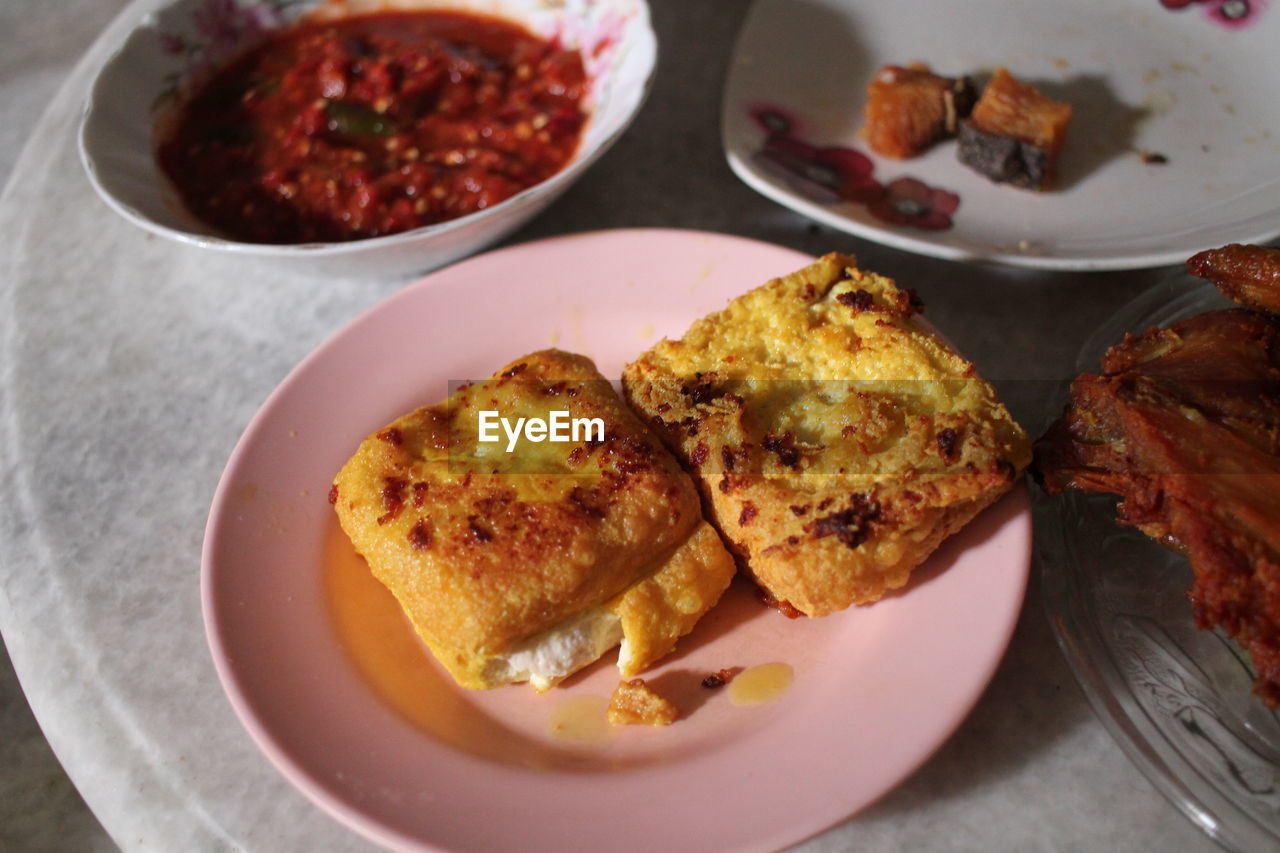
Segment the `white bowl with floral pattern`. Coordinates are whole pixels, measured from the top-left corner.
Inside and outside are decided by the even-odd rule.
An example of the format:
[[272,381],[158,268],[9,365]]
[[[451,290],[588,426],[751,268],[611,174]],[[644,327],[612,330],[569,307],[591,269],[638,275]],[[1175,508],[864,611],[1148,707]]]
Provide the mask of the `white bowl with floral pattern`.
[[[647,95],[656,59],[657,46],[645,0],[170,0],[145,13],[98,72],[84,111],[79,138],[82,161],[96,190],[115,211],[150,232],[204,249],[284,262],[317,274],[369,276],[404,276],[438,267],[495,242],[543,210],[611,146],[631,123]],[[310,14],[337,16],[390,9],[450,9],[495,16],[519,23],[535,34],[580,51],[590,83],[584,106],[589,113],[576,154],[561,171],[495,205],[459,218],[395,234],[343,242],[272,244],[243,242],[224,236],[189,212],[155,158],[159,132],[172,118],[179,96],[198,87],[210,73],[275,32]]]

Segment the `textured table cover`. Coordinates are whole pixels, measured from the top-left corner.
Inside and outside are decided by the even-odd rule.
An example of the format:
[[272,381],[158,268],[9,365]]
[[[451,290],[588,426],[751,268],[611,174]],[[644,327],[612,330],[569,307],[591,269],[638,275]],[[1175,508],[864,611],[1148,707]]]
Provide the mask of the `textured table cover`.
[[[222,695],[205,644],[198,604],[199,551],[206,513],[221,470],[242,428],[271,389],[310,349],[359,312],[407,283],[383,280],[318,281],[173,245],[129,226],[97,200],[80,168],[73,139],[91,62],[71,67],[122,4],[119,0],[5,0],[0,21],[0,177],[14,169],[0,212],[0,627],[22,687],[6,669],[0,689],[0,849],[150,849],[346,850],[370,847],[294,792],[255,749]],[[1019,272],[917,258],[811,224],[754,194],[732,176],[720,155],[718,117],[721,80],[747,3],[654,1],[653,12],[662,52],[654,91],[635,126],[560,202],[507,242],[603,227],[658,226],[705,228],[768,240],[813,253],[854,251],[866,265],[918,286],[936,323],[995,380],[1027,428],[1036,433],[1084,335],[1163,272],[1093,275]],[[905,784],[862,814],[801,846],[806,850],[1208,850],[1213,846],[1140,776],[1093,717],[1055,645],[1033,582],[1013,643],[990,688],[957,734]],[[29,713],[26,701],[89,809],[72,792]]]

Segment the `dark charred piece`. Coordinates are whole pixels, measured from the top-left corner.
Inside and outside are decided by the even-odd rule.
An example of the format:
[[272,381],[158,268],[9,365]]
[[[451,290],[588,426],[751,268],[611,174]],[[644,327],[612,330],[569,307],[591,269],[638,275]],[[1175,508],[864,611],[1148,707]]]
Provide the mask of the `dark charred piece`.
[[816,539],[834,536],[843,544],[851,549],[859,547],[872,532],[872,524],[880,518],[881,511],[879,503],[861,494],[852,494],[848,508],[816,519],[804,528]]
[[962,122],[958,137],[958,158],[960,162],[996,183],[1009,183],[1016,186],[1033,189],[1043,189],[1049,175],[1049,156],[1046,150],[1038,146],[1003,134],[982,130],[972,123]]
[[1073,111],[1071,105],[1044,96],[1033,86],[1015,78],[1003,67],[995,71],[968,119],[960,123],[958,157],[961,162],[993,181],[1042,191],[1052,183],[1057,158],[1063,144]]
[[731,681],[734,676],[734,669],[725,668],[706,676],[701,683],[702,687],[709,689],[716,689],[722,687]]

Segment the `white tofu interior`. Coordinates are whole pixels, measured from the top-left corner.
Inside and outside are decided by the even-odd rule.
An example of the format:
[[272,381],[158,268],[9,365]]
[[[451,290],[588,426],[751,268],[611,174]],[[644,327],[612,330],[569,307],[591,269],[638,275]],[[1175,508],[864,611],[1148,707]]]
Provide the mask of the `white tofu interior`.
[[496,680],[511,682],[528,681],[538,691],[547,690],[575,672],[593,662],[622,641],[623,635],[621,624],[617,616],[604,607],[594,607],[573,616],[517,646],[506,655],[493,658],[488,664]]

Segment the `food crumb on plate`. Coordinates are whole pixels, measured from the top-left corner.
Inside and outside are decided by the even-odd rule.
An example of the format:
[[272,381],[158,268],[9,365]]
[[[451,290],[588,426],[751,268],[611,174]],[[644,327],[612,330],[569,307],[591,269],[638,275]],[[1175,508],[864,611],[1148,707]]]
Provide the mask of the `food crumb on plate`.
[[608,708],[608,721],[615,725],[642,725],[664,726],[669,725],[679,717],[679,709],[673,703],[656,693],[640,678],[620,681],[611,698]]
[[717,671],[706,676],[701,682],[702,687],[709,689],[717,689],[724,686],[732,680],[735,674],[734,670],[726,668]]

